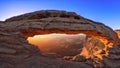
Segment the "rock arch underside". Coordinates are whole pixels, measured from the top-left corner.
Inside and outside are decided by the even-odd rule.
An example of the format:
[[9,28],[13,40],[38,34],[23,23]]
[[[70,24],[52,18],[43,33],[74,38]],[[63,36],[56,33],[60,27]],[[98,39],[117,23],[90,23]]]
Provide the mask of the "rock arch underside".
[[116,33],[109,27],[101,23],[90,20],[83,17],[73,12],[70,12],[58,10],[40,10],[42,11],[38,11],[17,16],[10,18],[4,21],[0,21],[0,68],[93,68],[94,66],[92,62],[93,61],[83,62],[76,62],[63,60],[57,59],[52,59],[48,57],[41,54],[40,50],[36,46],[32,46],[32,44],[30,44],[25,40],[29,37],[31,37],[35,35],[41,34],[41,35],[54,33],[67,34],[78,34],[82,33],[87,35],[90,36],[94,37],[98,39],[105,44],[107,48],[105,48],[109,51],[107,56],[103,56],[103,59],[99,61],[99,62],[96,66],[96,67],[105,68],[120,68],[120,50],[119,39]]

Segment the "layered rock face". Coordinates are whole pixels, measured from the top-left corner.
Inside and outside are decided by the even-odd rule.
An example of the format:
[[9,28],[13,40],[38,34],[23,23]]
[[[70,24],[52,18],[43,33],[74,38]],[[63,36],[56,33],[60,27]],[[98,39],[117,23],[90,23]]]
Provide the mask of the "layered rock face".
[[[26,41],[27,38],[38,34],[45,34],[56,33],[75,34],[83,33],[94,37],[100,39],[104,44],[113,43],[117,45],[119,42],[119,40],[117,34],[110,28],[101,23],[95,22],[93,21],[82,17],[73,12],[60,11],[56,10],[41,10],[43,11],[38,11],[10,18],[3,22],[0,22],[0,68],[93,68],[94,65],[93,64],[89,64],[86,62],[79,62],[65,61],[65,60],[49,58],[49,56],[46,56],[42,55],[38,48],[39,47],[33,46]],[[103,58],[103,60],[101,62],[103,68],[111,67],[112,68],[119,68],[120,66],[119,62],[120,62],[118,53],[119,55],[119,46],[112,46],[114,47],[110,49],[110,56]],[[113,61],[113,63],[117,63],[113,66],[111,64]],[[100,66],[98,65],[98,67],[102,67]],[[109,62],[110,60],[111,62]],[[105,41],[107,42],[104,42]]]

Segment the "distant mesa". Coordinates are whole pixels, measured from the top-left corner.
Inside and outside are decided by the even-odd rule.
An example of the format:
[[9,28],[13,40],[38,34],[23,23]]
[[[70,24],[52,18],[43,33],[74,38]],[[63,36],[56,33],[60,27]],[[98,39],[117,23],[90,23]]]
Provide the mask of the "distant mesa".
[[3,23],[3,21],[0,21],[0,23]]

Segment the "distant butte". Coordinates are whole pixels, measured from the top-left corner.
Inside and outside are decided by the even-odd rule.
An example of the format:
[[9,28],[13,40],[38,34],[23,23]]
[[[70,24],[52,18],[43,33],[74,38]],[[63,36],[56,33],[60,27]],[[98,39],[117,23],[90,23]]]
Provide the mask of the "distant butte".
[[120,39],[120,29],[117,30],[114,31],[117,33],[117,34]]
[[108,57],[104,57],[101,61],[102,66],[97,65],[97,67],[108,68],[119,68],[120,66],[119,61],[120,63],[120,48],[119,39],[116,33],[109,27],[101,23],[90,20],[83,17],[79,15],[74,12],[70,12],[58,10],[40,10],[42,11],[38,11],[17,16],[10,18],[4,21],[3,24],[0,20],[0,68],[60,68],[93,68],[94,65],[88,60],[88,62],[76,62],[68,61],[57,59],[52,59],[47,56],[41,55],[43,54],[39,51],[38,47],[32,45],[28,43],[26,39],[29,37],[39,34],[61,33],[68,34],[76,34],[83,33],[87,35],[92,36],[98,39],[99,39],[105,44],[113,43],[113,44],[117,46],[113,46],[113,48],[109,49],[109,55]]

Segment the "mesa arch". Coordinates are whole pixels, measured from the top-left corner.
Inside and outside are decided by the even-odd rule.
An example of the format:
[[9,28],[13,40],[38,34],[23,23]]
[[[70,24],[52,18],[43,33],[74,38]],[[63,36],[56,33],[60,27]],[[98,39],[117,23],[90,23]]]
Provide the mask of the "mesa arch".
[[[27,53],[25,54],[30,54],[26,52],[24,52],[24,47],[22,50],[22,46],[26,47],[26,45],[31,46],[31,45],[27,43],[25,45],[24,42],[27,38],[28,37],[33,36],[39,34],[43,34],[58,33],[75,34],[83,33],[88,35],[93,36],[99,39],[105,44],[109,43],[110,42],[115,44],[119,43],[119,40],[117,35],[112,29],[105,25],[101,23],[97,22],[95,22],[91,20],[84,18],[82,16],[75,14],[77,13],[71,12],[62,11],[54,10],[41,10],[43,11],[38,11],[21,15],[20,16],[16,16],[8,19],[5,21],[4,22],[3,27],[0,27],[1,29],[0,28],[1,33],[7,37],[12,39],[16,37],[19,39],[13,39],[16,40],[19,42],[20,42],[21,48],[20,48],[22,52]],[[8,39],[0,39],[1,42],[1,40],[4,41],[2,40],[8,41]],[[14,34],[12,33],[16,33],[14,35],[14,37],[10,35]],[[12,47],[14,47],[10,45],[10,44],[14,44],[15,43],[12,43],[8,44],[9,45]],[[36,49],[28,48],[32,50],[32,51]],[[21,39],[25,39],[21,42],[20,39]],[[21,52],[19,52],[17,53],[21,54]],[[15,51],[18,51],[16,48]],[[16,43],[15,45],[17,45]],[[2,35],[1,36],[2,38]]]
[[43,34],[58,33],[73,34],[78,34],[82,33],[88,35],[93,36],[99,39],[106,44],[108,41],[114,43],[118,43],[119,41],[117,36],[115,32],[110,28],[101,23],[90,21],[92,20],[83,19],[85,18],[81,19],[68,18],[60,17],[47,17],[49,18],[36,19],[26,20],[16,21],[6,23],[9,25],[14,25],[16,26],[12,26],[12,28],[17,29],[23,33],[26,38],[32,36],[39,34]]
[[[14,17],[11,18],[6,20],[7,24],[11,26],[17,30],[17,29],[22,32],[25,36],[26,38],[30,36],[34,36],[36,34],[42,34],[59,33],[72,34],[76,34],[83,33],[87,35],[93,36],[99,39],[104,43],[106,44],[109,42],[107,41],[114,43],[118,43],[119,41],[119,40],[116,34],[112,29],[105,25],[101,23],[92,21],[92,20],[87,19],[80,16],[73,12],[60,11],[54,10],[41,10],[43,11],[38,11],[30,13],[29,13],[22,15]],[[13,25],[15,26],[12,26]]]
[[46,34],[56,33],[63,34],[78,34],[82,33],[96,38],[98,39],[106,45],[106,49],[105,50],[113,45],[110,44],[115,44],[119,43],[119,40],[117,34],[109,27],[101,23],[92,21],[92,20],[87,19],[80,16],[73,12],[60,11],[56,10],[41,10],[43,11],[38,11],[30,13],[25,14],[7,19],[6,22],[7,28],[10,28],[7,30],[17,31],[21,32],[24,36],[26,40],[27,38],[35,35]]

